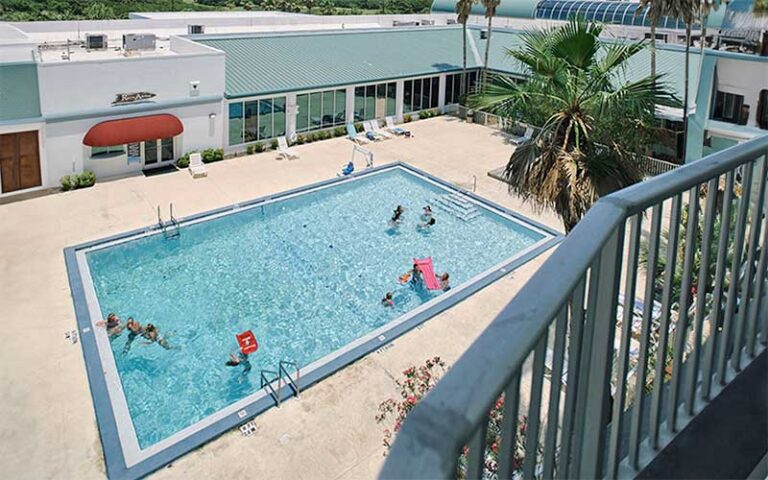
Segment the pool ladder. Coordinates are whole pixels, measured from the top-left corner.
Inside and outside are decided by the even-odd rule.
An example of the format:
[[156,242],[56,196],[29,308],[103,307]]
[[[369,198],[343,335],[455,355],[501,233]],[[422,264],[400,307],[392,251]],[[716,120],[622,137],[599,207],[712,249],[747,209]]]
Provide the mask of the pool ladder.
[[[299,367],[296,363],[291,361],[281,360],[279,363],[277,372],[269,370],[261,370],[260,376],[261,388],[265,388],[275,401],[277,407],[280,407],[282,396],[282,386],[284,381],[287,387],[289,385],[298,399],[300,396],[300,371]],[[287,367],[295,368],[295,380],[291,375]],[[277,380],[277,389],[275,390],[273,383]],[[273,376],[270,379],[268,375]]]
[[169,212],[170,218],[168,222],[163,221],[161,214],[161,209],[159,205],[157,208],[157,215],[159,228],[161,229],[166,239],[172,238],[176,238],[180,236],[180,225],[178,221],[173,214],[173,203],[169,203]]

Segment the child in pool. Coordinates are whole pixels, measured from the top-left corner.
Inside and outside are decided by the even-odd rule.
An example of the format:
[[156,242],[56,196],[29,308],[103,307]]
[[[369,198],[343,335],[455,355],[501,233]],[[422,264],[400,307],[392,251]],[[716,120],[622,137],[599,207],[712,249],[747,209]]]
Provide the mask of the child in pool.
[[125,327],[122,323],[119,317],[114,313],[110,312],[106,320],[98,321],[95,326],[105,327],[110,338],[119,336]]
[[381,301],[381,304],[386,307],[394,307],[395,305],[392,292],[387,292],[384,297]]

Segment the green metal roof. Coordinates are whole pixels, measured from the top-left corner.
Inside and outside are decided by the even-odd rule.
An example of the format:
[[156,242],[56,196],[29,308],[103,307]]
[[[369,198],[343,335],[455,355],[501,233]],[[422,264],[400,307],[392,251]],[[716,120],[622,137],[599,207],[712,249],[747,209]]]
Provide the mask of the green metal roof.
[[14,63],[12,64],[0,64],[0,121],[7,121],[41,117],[39,98],[37,68],[36,63]]
[[[436,28],[367,30],[327,33],[278,34],[246,37],[221,37],[210,39],[195,39],[200,43],[224,51],[226,55],[226,97],[237,97],[316,89],[460,70],[462,65],[461,27]],[[479,67],[468,48],[468,67]]]

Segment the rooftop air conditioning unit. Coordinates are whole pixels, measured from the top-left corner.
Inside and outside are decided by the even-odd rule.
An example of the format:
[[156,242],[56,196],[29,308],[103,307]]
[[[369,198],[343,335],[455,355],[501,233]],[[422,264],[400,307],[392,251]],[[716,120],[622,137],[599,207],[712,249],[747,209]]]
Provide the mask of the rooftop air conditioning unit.
[[419,22],[417,21],[393,21],[393,27],[404,27],[419,26]]
[[480,32],[480,39],[483,40],[487,40],[488,36],[488,30],[484,29],[483,28]]
[[86,34],[85,37],[86,41],[85,42],[86,49],[91,50],[103,50],[108,48],[108,40],[106,34]]
[[452,25],[457,23],[458,22],[454,19],[447,19],[446,22],[447,25]]
[[156,46],[156,34],[123,34],[123,47],[126,51],[135,50],[154,50]]
[[203,34],[205,33],[205,26],[203,25],[188,25],[188,34],[192,35]]
[[422,19],[421,21],[421,25],[424,26],[431,26],[435,25],[435,20],[429,19]]

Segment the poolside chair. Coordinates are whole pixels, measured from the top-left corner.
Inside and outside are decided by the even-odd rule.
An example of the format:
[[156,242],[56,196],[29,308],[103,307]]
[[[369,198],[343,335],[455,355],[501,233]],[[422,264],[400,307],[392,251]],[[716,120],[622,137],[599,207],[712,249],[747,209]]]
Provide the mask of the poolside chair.
[[201,154],[197,152],[189,154],[189,164],[188,169],[193,178],[207,177],[207,170],[203,163]]
[[510,140],[514,145],[518,146],[528,142],[532,139],[534,131],[532,127],[527,126],[523,136],[515,137],[511,137]]
[[386,121],[387,129],[396,135],[403,135],[407,137],[411,137],[412,136],[411,132],[395,125],[393,116],[387,116]]
[[372,125],[370,121],[364,121],[363,124],[366,137],[368,140],[377,141],[384,139],[384,136],[376,132]]
[[353,123],[351,123],[346,125],[347,133],[347,137],[354,142],[358,144],[365,144],[369,143],[369,140],[363,136],[359,135]]
[[278,152],[278,156],[282,156],[287,159],[294,158],[298,158],[299,156],[294,149],[290,148],[285,137],[282,136],[278,138],[278,146],[277,150]]
[[392,133],[383,128],[382,127],[379,120],[370,120],[370,124],[374,132],[379,134],[386,138],[394,138],[395,134]]

